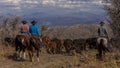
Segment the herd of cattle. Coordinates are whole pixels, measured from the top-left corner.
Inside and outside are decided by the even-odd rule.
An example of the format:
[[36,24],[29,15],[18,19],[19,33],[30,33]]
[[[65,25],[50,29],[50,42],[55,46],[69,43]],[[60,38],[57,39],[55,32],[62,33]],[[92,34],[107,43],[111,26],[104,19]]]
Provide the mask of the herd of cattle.
[[75,40],[67,39],[59,39],[55,38],[51,39],[49,36],[45,36],[41,38],[42,40],[42,41],[39,39],[35,37],[31,37],[23,35],[17,35],[15,39],[11,38],[5,38],[5,43],[9,44],[10,45],[14,45],[15,42],[15,47],[16,51],[22,52],[20,51],[25,52],[27,50],[28,50],[32,60],[33,55],[33,51],[36,52],[37,52],[37,57],[39,57],[39,53],[41,48],[40,46],[42,45],[42,48],[45,48],[47,52],[51,54],[55,54],[68,53],[68,54],[72,52],[70,51],[74,51],[78,53],[82,53],[80,52],[86,50],[90,49],[94,49],[98,47],[96,46],[97,38],[93,38],[81,39],[82,38],[78,39],[73,39]]
[[[58,53],[62,53],[60,52],[66,51],[68,53],[72,50],[76,50],[76,52],[81,52],[83,50],[87,50],[88,48],[91,49],[95,49],[96,47],[96,42],[97,38],[93,38],[81,39],[83,38],[71,40],[72,39],[59,39],[55,38],[51,39],[49,36],[45,36],[43,37],[42,38],[42,44],[41,44],[38,46],[42,45],[43,48],[47,48],[45,49],[50,53],[54,53],[52,54]],[[15,40],[15,39],[7,37],[4,39],[6,45],[10,46],[14,46]],[[37,43],[40,41],[36,42]],[[21,43],[17,44],[18,45]]]

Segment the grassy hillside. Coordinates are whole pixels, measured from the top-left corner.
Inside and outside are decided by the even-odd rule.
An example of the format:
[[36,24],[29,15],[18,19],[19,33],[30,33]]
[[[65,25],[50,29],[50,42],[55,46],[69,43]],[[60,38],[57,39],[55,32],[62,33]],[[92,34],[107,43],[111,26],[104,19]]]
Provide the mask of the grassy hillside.
[[[98,24],[88,24],[90,25],[84,24],[80,24],[71,26],[55,27],[49,27],[45,32],[44,30],[43,35],[46,35],[51,37],[52,38],[56,37],[58,38],[67,39],[65,38],[70,39],[85,38],[96,37],[97,37],[97,30],[99,26]],[[112,35],[113,35],[111,30],[108,24],[106,24],[106,27],[110,37],[112,37]]]
[[[120,68],[120,57],[119,50],[118,52],[116,48],[113,52],[109,53],[106,54],[104,59],[101,61],[97,60],[96,57],[97,50],[91,50],[82,52],[82,54],[77,54],[74,56],[69,56],[65,54],[54,54],[56,55],[47,54],[45,51],[44,53],[44,49],[42,49],[42,53],[40,53],[40,62],[35,61],[33,64],[33,62],[29,62],[28,59],[25,61],[18,61],[14,60],[14,54],[15,52],[14,47],[9,47],[11,48],[6,47],[3,42],[5,37],[14,37],[18,34],[18,30],[11,27],[7,28],[3,25],[1,25],[0,28],[0,42],[1,40],[0,49],[0,68]],[[99,26],[95,24],[89,25],[85,24],[81,24],[79,25],[68,26],[60,27],[48,27],[46,31],[45,29],[43,32],[44,37],[46,35],[51,37],[52,38],[58,38],[65,39],[67,38],[72,39],[83,38],[96,37],[97,35],[97,29]],[[108,26],[107,24],[107,26],[108,32],[110,37],[112,37],[112,32]]]

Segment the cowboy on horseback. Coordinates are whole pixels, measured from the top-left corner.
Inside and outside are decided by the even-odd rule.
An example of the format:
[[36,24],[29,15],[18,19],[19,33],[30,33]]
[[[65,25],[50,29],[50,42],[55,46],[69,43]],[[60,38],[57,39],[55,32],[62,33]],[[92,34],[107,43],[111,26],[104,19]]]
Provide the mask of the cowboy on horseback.
[[108,38],[108,34],[105,27],[104,26],[105,23],[104,22],[100,22],[100,27],[98,29],[98,36],[97,43],[100,44],[100,40],[103,39],[104,43],[103,44],[107,47],[109,36]]
[[[34,20],[30,23],[32,24],[29,28],[29,34],[30,32],[31,36],[38,37],[36,38],[40,39],[41,42],[40,36],[40,32],[38,26],[35,24],[38,23]],[[42,44],[39,46],[42,47]]]
[[29,33],[29,26],[25,20],[21,22],[23,23],[22,24],[20,28],[20,33],[24,35],[30,34]]
[[108,41],[109,39],[108,34],[105,27],[104,26],[105,23],[104,22],[100,22],[100,27],[98,29],[98,36],[97,40],[98,54],[97,55],[99,59],[102,59],[102,54],[106,54],[105,53],[107,50],[109,53],[108,45]]

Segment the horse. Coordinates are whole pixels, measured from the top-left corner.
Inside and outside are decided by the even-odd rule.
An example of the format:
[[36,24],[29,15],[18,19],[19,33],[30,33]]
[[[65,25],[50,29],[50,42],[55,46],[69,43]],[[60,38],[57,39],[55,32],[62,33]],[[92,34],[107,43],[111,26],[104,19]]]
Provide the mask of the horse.
[[110,52],[109,51],[108,47],[104,44],[104,40],[102,39],[100,39],[100,43],[98,43],[98,49],[97,47],[98,51],[98,52],[97,56],[99,60],[100,58],[102,61],[103,56],[103,54],[104,56],[106,52]]
[[15,39],[15,50],[18,55],[19,55],[19,59],[20,57],[21,59],[23,54],[23,59],[27,58],[25,56],[25,51],[26,51],[29,46],[30,48],[29,38],[27,36],[23,35],[17,35]]
[[29,50],[29,56],[32,62],[33,60],[34,62],[33,55],[34,57],[34,52],[36,52],[37,60],[39,63],[39,56],[40,50],[40,46],[42,43],[42,42],[39,38],[35,36],[31,36],[30,39],[30,46],[28,50]]
[[16,44],[15,48],[16,52],[20,53],[19,54],[19,56],[21,59],[23,54],[23,59],[26,59],[26,52],[27,50],[29,55],[30,61],[34,62],[33,61],[34,52],[36,51],[37,59],[39,63],[39,53],[40,49],[38,48],[40,48],[40,44],[41,42],[38,38],[31,36],[21,35],[17,35],[15,39],[15,46]]

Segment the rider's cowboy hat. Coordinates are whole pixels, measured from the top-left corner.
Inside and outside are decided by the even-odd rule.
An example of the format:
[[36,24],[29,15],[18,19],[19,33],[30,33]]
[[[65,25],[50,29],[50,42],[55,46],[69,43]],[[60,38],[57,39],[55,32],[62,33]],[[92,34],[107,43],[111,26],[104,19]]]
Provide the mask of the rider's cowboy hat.
[[23,19],[22,23],[25,24],[28,22],[24,20]]
[[37,23],[34,19],[31,23],[32,24],[36,24]]
[[98,24],[102,24],[100,25],[104,24],[106,24],[102,21]]

